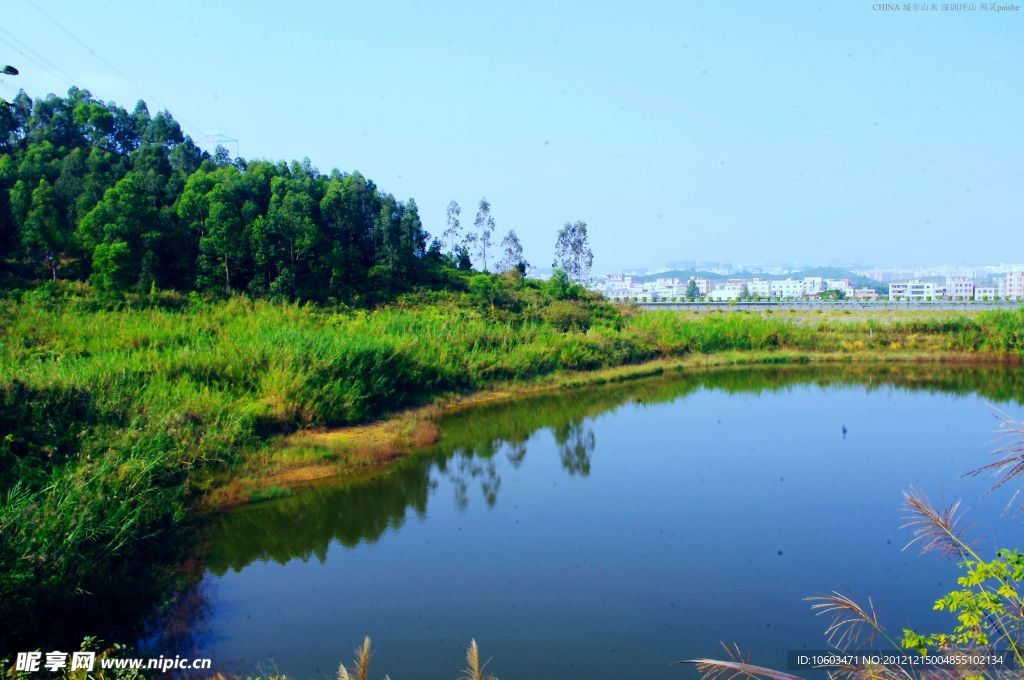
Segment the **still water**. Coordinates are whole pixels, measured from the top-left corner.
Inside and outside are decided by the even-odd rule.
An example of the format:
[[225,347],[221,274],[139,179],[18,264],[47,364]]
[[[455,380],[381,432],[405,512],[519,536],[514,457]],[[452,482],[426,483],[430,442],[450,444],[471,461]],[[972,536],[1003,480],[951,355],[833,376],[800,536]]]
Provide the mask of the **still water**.
[[1012,490],[985,496],[992,478],[964,479],[961,474],[984,463],[995,446],[993,406],[1023,418],[1024,376],[1019,369],[901,367],[863,371],[834,367],[726,371],[591,388],[465,412],[445,419],[440,444],[402,463],[390,475],[358,485],[317,487],[286,499],[240,508],[211,522],[205,577],[153,645],[213,657],[216,670],[277,670],[299,678],[330,677],[367,633],[375,643],[373,678],[455,678],[469,639],[475,637],[498,678],[694,678],[695,670],[670,664],[671,660],[718,654],[720,641],[736,642],[760,664],[785,669],[786,650],[823,649],[826,621],[812,613],[802,597],[837,590],[874,601],[884,622],[898,636],[902,627],[949,628],[930,604],[954,583],[956,565],[903,548],[910,537],[902,525],[901,492],[913,486],[946,503],[963,499],[981,549],[1023,545],[1021,518],[1002,513]]

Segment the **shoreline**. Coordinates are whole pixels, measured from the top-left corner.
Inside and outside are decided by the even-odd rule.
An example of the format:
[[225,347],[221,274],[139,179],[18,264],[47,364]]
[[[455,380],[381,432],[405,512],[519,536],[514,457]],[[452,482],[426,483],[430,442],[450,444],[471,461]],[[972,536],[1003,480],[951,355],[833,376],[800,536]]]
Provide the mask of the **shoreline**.
[[398,411],[370,423],[326,429],[305,429],[286,435],[249,454],[239,468],[224,473],[222,483],[215,483],[197,504],[200,514],[214,513],[287,495],[315,485],[344,480],[359,483],[388,473],[394,463],[435,443],[441,437],[440,421],[444,416],[492,404],[503,403],[560,390],[641,380],[689,370],[702,371],[744,366],[871,365],[895,364],[1022,365],[1024,358],[1016,355],[981,352],[854,352],[733,351],[711,354],[690,355],[682,358],[661,358],[640,363],[583,371],[563,371],[524,381],[510,381],[470,393],[440,395],[427,404]]

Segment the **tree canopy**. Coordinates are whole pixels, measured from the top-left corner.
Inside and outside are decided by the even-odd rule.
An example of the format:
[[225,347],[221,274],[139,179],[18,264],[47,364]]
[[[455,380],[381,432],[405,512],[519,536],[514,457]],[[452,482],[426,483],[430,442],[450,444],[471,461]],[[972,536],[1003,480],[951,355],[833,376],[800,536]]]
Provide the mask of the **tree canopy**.
[[574,280],[583,285],[589,277],[591,267],[593,263],[593,254],[589,244],[588,225],[582,221],[577,221],[573,223],[567,222],[559,231],[556,239],[554,268],[561,268]]
[[[166,110],[152,114],[142,100],[130,111],[73,86],[64,97],[53,95],[34,100],[22,91],[0,111],[0,289],[47,279],[88,281],[94,291],[112,297],[166,290],[221,296],[237,295],[322,303],[373,304],[416,289],[467,288],[471,270],[529,273],[530,267],[516,231],[508,230],[494,255],[496,225],[489,200],[480,199],[471,227],[463,227],[460,206],[454,199],[447,206],[441,237],[434,240],[425,228],[415,199],[400,200],[357,171],[322,173],[308,161],[233,160],[222,146],[210,153],[199,148]],[[586,222],[567,223],[558,234],[554,266],[564,269],[572,280],[585,283],[592,261]]]
[[[88,91],[72,88],[65,97],[51,95],[34,101],[22,92],[0,111],[0,276],[6,281],[69,278],[88,280],[96,290],[110,293],[147,292],[151,287],[227,295],[237,293],[294,300],[359,302],[385,298],[408,289],[443,284],[444,272],[461,258],[457,247],[445,258],[439,244],[432,248],[414,200],[398,200],[357,172],[322,174],[307,161],[286,163],[232,158],[220,147],[212,155],[198,148],[167,111],[152,115],[141,100],[132,111],[93,98]],[[455,229],[447,235],[458,239],[458,207],[454,206]]]

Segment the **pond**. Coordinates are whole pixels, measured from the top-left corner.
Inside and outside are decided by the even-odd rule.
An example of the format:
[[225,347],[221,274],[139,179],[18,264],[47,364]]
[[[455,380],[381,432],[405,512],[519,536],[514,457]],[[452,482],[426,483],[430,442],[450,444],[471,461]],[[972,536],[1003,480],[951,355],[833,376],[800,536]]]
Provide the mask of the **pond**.
[[986,462],[996,446],[993,406],[1021,418],[1024,375],[1014,368],[894,366],[865,370],[837,367],[734,369],[575,390],[462,412],[444,419],[439,444],[398,464],[390,473],[362,483],[317,486],[289,498],[243,507],[214,518],[209,529],[205,576],[147,643],[154,649],[212,657],[216,671],[283,671],[296,678],[330,677],[366,634],[375,640],[373,678],[454,678],[464,666],[463,651],[473,637],[498,678],[693,678],[694,669],[670,665],[671,660],[720,654],[720,641],[738,643],[757,663],[785,670],[787,650],[824,649],[826,620],[813,614],[803,597],[838,590],[875,603],[883,622],[898,636],[904,625],[945,630],[949,620],[931,611],[932,601],[955,585],[956,564],[904,547],[912,535],[902,525],[902,491],[913,486],[946,503],[962,499],[982,550],[1022,545],[1021,518],[1003,513],[1012,489],[985,496],[993,478],[964,478],[961,474]]

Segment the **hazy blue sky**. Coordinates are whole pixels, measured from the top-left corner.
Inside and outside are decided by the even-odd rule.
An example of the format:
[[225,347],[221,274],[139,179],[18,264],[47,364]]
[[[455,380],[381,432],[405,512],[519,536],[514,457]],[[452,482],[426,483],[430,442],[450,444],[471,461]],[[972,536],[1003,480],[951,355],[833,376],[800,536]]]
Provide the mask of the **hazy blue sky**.
[[[584,219],[590,224],[597,271],[663,264],[666,260],[932,262],[1024,261],[1024,12],[927,12],[877,12],[871,2],[680,2],[513,1],[501,2],[68,2],[8,0],[0,33],[0,62],[16,64],[23,75],[4,79],[0,94],[10,97],[20,85],[32,96],[67,91],[69,78],[99,97],[130,107],[144,97],[153,111],[167,106],[194,139],[217,131],[237,138],[243,157],[309,158],[322,169],[360,170],[400,198],[416,197],[429,231],[441,232],[447,200],[457,198],[468,223],[481,195],[491,200],[499,231],[516,228],[533,263],[550,265],[555,230],[566,220]],[[51,73],[33,62],[23,44],[42,54]],[[35,9],[39,6],[77,37],[79,43]]]

